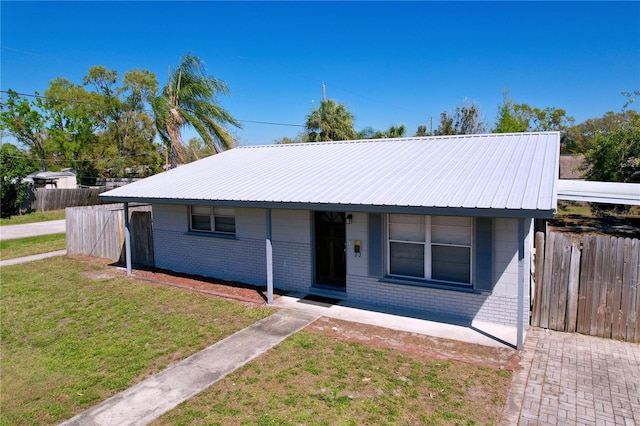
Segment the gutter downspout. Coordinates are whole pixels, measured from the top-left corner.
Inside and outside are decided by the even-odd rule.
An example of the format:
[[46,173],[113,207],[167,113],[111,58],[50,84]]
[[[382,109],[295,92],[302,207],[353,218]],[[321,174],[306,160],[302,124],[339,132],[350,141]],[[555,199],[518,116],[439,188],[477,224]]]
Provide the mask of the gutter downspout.
[[271,209],[267,208],[265,211],[266,227],[266,267],[267,289],[267,304],[269,305],[273,304],[273,272],[272,249],[272,244],[271,240],[272,236],[271,221]]
[[129,215],[128,202],[123,202],[124,208],[124,225],[125,247],[125,252],[126,264],[127,276],[131,276],[132,271],[131,270],[131,249],[130,228]]
[[518,302],[517,311],[517,343],[516,345],[518,350],[522,350],[524,343],[524,321],[523,317],[524,313],[524,293],[525,287],[524,278],[525,236],[525,220],[521,218],[522,219],[518,219],[518,291],[517,304]]

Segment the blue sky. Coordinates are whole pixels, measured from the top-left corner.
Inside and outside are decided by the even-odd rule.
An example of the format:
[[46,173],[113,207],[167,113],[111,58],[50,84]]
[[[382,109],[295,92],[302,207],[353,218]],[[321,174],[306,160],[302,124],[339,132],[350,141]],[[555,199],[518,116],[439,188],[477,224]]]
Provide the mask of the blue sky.
[[255,121],[299,125],[321,99],[321,82],[325,83],[328,98],[345,103],[356,118],[356,128],[386,129],[391,125],[405,124],[411,136],[420,124],[437,126],[439,114],[467,101],[477,103],[488,124],[492,125],[505,88],[516,102],[538,107],[564,108],[578,122],[603,115],[606,111],[619,111],[625,101],[620,92],[640,90],[640,2],[192,2],[29,2],[0,2],[1,21],[1,90],[11,89],[24,93],[43,92],[53,78],[64,77],[78,84],[91,66],[102,65],[123,73],[134,68],[154,71],[161,85],[166,82],[168,66],[175,67],[188,50],[205,60],[209,73],[227,82],[232,96],[220,98],[221,104],[244,125],[242,129],[232,131],[243,145],[268,144],[283,136],[294,137],[302,127],[251,123]]

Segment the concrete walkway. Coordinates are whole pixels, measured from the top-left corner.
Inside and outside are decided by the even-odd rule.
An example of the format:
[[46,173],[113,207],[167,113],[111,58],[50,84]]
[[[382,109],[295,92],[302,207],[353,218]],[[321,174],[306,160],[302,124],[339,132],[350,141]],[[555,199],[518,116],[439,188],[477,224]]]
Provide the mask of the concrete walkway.
[[557,332],[530,327],[522,353],[521,370],[515,372],[501,424],[506,426],[517,425],[640,425],[640,345],[578,334]]
[[59,220],[40,222],[18,225],[12,225],[0,226],[0,240],[6,240],[30,237],[34,236],[61,233],[66,232],[66,221],[64,220]]
[[17,258],[9,259],[0,261],[0,267],[7,266],[29,262],[58,256],[63,256],[67,254],[66,248],[65,250],[60,250],[52,252],[43,253],[34,255]]
[[65,422],[61,425],[99,425],[103,426],[146,425],[166,412],[205,389],[231,372],[245,364],[279,343],[289,336],[317,319],[318,315],[302,311],[282,310],[242,330],[118,394]]
[[309,300],[302,295],[280,296],[274,302],[274,306],[287,309],[311,312],[321,316],[383,327],[397,330],[450,339],[487,346],[515,348],[517,340],[517,328],[513,327],[475,321],[471,323],[462,321],[457,323],[450,318],[439,318],[431,316],[421,318],[413,317],[408,312],[389,310],[384,311],[379,307],[360,305],[352,305],[344,301],[340,301],[336,303],[324,303],[320,301]]

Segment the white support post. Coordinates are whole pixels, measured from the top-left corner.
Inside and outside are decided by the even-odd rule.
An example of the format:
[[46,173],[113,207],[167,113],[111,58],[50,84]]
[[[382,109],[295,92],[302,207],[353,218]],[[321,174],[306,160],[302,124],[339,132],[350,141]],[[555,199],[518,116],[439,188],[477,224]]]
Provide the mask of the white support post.
[[125,246],[125,250],[126,266],[127,276],[131,276],[132,271],[131,270],[131,247],[130,228],[129,215],[128,202],[124,202],[124,226]]
[[266,216],[265,214],[266,222],[266,264],[267,286],[267,304],[273,304],[273,270],[271,232],[271,209],[266,209]]
[[524,272],[525,242],[525,219],[518,219],[518,279],[517,316],[518,314],[517,323],[517,342],[516,346],[518,350],[522,350],[524,345],[524,302],[525,280]]

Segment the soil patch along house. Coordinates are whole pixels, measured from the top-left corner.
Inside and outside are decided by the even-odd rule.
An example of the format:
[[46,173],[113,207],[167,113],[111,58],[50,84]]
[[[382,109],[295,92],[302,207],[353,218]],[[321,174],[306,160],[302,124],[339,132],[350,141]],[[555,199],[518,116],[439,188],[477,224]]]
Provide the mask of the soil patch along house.
[[556,209],[560,134],[556,132],[469,135],[239,147],[101,194],[105,201],[151,203],[153,207],[153,238],[155,267],[257,285],[296,293],[317,295],[383,309],[398,309],[418,316],[460,323],[486,322],[518,328],[517,346],[521,348],[529,314],[530,257],[533,250],[533,220],[553,217]]

